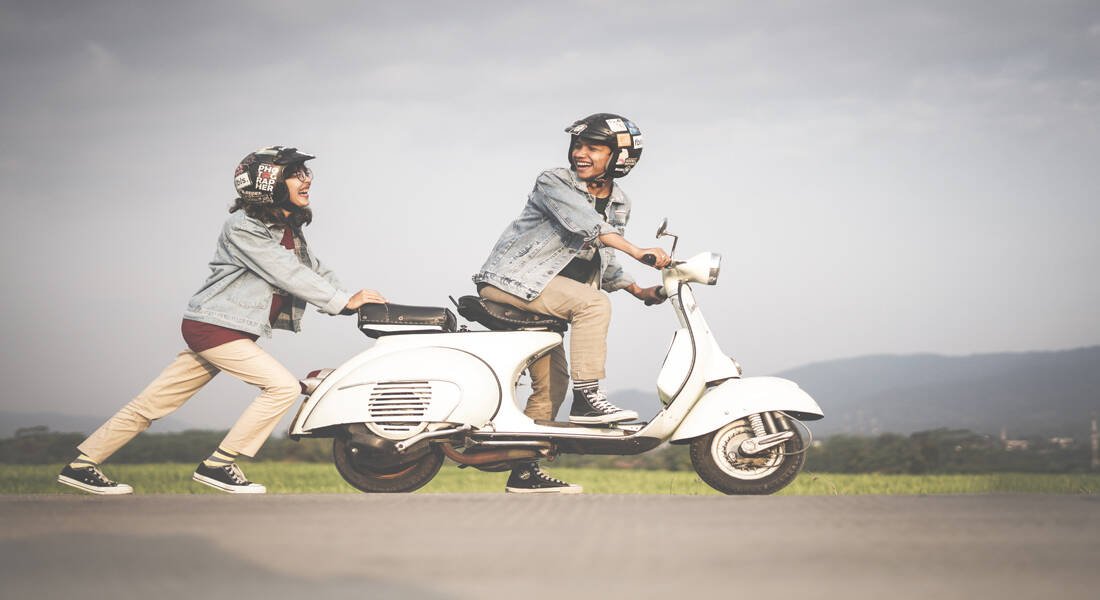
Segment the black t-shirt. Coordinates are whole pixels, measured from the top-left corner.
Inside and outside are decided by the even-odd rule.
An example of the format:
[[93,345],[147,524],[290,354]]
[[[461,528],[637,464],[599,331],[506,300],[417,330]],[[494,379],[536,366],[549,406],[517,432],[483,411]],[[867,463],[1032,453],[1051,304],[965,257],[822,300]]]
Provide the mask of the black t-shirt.
[[[582,283],[587,283],[596,271],[600,257],[598,252],[590,259],[585,259],[578,257],[571,260],[559,273],[560,276],[566,277]],[[606,198],[596,198],[594,209],[606,222],[606,217],[605,213],[610,197]]]

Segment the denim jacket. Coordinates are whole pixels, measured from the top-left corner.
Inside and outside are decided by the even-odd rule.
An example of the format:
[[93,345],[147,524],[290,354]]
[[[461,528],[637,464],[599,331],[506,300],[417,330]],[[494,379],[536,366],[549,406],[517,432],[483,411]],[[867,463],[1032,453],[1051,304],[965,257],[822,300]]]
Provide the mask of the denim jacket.
[[529,301],[540,295],[547,285],[574,257],[590,248],[597,248],[600,257],[599,280],[601,288],[609,292],[627,287],[635,282],[617,263],[614,249],[602,245],[597,237],[607,233],[623,233],[629,217],[630,201],[618,185],[613,185],[604,220],[593,208],[595,199],[571,169],[559,168],[544,172],[539,176],[522,212],[504,231],[479,272],[473,276],[474,283],[488,283],[506,292]]
[[[238,210],[227,219],[219,236],[215,253],[209,265],[212,273],[189,301],[183,318],[270,337],[273,328],[300,332],[300,321],[307,302],[318,306],[322,312],[335,315],[345,307],[351,295],[344,290],[332,271],[328,270],[309,250],[303,238],[295,235],[295,252],[282,246],[283,226],[266,224]],[[272,296],[277,290],[290,296],[273,326],[269,323]]]

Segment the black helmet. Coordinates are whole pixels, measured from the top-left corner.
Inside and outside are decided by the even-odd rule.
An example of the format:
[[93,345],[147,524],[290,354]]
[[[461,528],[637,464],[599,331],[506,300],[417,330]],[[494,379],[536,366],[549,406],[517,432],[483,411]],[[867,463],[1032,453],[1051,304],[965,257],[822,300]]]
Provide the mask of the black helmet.
[[251,153],[241,160],[235,171],[234,184],[239,197],[248,203],[261,204],[276,202],[276,196],[286,196],[286,191],[282,175],[287,166],[303,163],[316,157],[299,152],[296,148],[279,146],[270,146]]
[[609,113],[598,113],[578,120],[565,130],[571,137],[568,158],[571,169],[576,170],[572,155],[572,148],[578,138],[592,141],[613,148],[607,171],[602,177],[618,178],[627,175],[640,159],[643,146],[643,139],[637,126],[627,118]]

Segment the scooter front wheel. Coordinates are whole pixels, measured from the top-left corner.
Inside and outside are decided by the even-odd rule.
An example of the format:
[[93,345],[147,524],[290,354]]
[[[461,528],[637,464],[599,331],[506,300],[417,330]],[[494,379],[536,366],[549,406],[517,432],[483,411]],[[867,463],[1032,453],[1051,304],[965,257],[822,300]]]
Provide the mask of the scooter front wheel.
[[352,486],[364,492],[373,493],[399,493],[412,492],[427,484],[439,471],[444,461],[444,455],[438,447],[433,445],[428,452],[406,463],[394,465],[392,460],[373,460],[370,454],[365,447],[353,444],[348,437],[335,437],[333,445],[334,463],[338,472]]
[[738,420],[712,433],[693,439],[690,446],[690,454],[693,466],[701,479],[713,488],[726,494],[751,495],[762,495],[775,493],[792,482],[800,471],[805,462],[804,443],[799,432],[782,444],[756,455],[744,456],[739,453],[740,443],[755,436],[747,420]]

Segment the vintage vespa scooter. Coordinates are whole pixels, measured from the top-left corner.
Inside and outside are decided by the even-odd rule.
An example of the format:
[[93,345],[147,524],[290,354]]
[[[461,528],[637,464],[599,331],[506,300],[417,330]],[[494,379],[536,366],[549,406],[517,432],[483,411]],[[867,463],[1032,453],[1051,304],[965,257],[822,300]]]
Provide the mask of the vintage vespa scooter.
[[[689,444],[692,463],[699,476],[712,487],[727,494],[772,494],[792,482],[805,462],[801,422],[824,417],[816,402],[792,381],[771,377],[742,378],[739,363],[724,355],[707,324],[690,284],[716,285],[721,256],[704,252],[685,261],[675,261],[661,271],[664,290],[680,322],[657,378],[657,395],[663,408],[649,422],[594,427],[528,419],[517,405],[515,393],[519,377],[531,363],[561,343],[567,322],[466,295],[457,302],[460,315],[489,327],[489,331],[456,330],[454,313],[445,308],[366,305],[359,311],[359,327],[378,343],[339,367],[313,372],[301,382],[307,396],[291,426],[290,438],[332,437],[335,467],[349,484],[365,492],[411,492],[431,481],[445,459],[488,471],[504,471],[521,462],[564,454],[638,455],[663,443]],[[667,232],[667,219],[656,235],[674,237],[672,255],[678,238]]]

